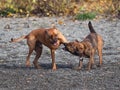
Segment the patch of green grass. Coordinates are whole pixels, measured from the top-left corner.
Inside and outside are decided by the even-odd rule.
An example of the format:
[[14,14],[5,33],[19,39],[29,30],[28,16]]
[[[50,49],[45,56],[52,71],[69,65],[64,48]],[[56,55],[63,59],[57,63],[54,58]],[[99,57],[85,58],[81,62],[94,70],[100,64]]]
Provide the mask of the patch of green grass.
[[12,14],[16,12],[14,9],[10,8],[6,8],[2,10],[0,10],[0,16],[6,16],[11,13],[12,13]]
[[75,19],[80,20],[87,20],[90,19],[88,20],[93,19],[96,17],[96,14],[92,12],[87,12],[89,13],[77,14],[75,17]]

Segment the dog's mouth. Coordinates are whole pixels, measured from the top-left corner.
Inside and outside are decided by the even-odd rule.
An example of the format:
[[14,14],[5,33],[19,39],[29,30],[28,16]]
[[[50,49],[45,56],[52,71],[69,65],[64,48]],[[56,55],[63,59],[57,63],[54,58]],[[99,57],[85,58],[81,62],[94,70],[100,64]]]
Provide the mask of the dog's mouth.
[[56,42],[52,44],[55,46],[57,46],[59,44]]
[[58,46],[59,43],[56,41],[54,41],[50,43],[54,46]]
[[52,39],[51,41],[50,39],[50,43],[55,46],[58,46],[59,43],[57,39]]

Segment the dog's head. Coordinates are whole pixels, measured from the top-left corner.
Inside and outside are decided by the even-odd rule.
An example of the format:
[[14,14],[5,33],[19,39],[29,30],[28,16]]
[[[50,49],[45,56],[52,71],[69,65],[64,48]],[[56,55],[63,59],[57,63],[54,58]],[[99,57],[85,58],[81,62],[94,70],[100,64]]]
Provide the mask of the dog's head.
[[45,33],[47,41],[52,45],[57,46],[59,43],[58,36],[58,32],[56,28],[50,28],[52,29],[45,30]]
[[64,46],[63,50],[70,52],[70,53],[81,57],[84,51],[84,47],[83,44],[79,43],[81,42],[75,41],[74,42],[64,43],[65,48]]

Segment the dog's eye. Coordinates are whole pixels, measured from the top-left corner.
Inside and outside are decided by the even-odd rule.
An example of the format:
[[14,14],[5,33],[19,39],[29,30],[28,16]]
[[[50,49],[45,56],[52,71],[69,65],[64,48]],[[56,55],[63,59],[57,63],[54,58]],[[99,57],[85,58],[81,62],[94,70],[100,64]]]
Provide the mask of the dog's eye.
[[50,35],[49,38],[52,38],[54,36]]
[[54,36],[57,37],[59,35],[57,34]]
[[76,46],[72,45],[69,47],[73,48]]

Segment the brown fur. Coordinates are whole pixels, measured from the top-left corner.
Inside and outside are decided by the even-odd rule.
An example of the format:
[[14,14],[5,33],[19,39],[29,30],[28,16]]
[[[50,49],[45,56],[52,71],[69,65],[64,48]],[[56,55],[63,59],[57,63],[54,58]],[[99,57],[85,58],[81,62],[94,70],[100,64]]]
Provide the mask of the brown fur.
[[14,39],[12,38],[10,42],[18,42],[24,39],[27,39],[27,43],[29,47],[29,51],[26,61],[26,66],[30,66],[30,57],[34,49],[36,53],[36,56],[33,62],[33,63],[36,68],[40,68],[38,64],[38,59],[40,58],[42,51],[42,47],[43,49],[42,44],[43,44],[48,47],[51,51],[52,63],[52,69],[55,70],[56,70],[55,55],[55,51],[60,45],[61,44],[67,42],[66,38],[65,38],[61,32],[54,27],[55,28],[43,29],[39,29],[31,31],[28,35],[22,36],[20,38]]
[[101,67],[102,61],[102,55],[103,41],[102,37],[98,34],[96,33],[92,26],[91,22],[89,22],[88,26],[90,30],[90,34],[82,41],[81,42],[77,41],[78,40],[72,42],[66,43],[64,43],[65,48],[63,49],[71,53],[80,57],[80,61],[78,69],[81,69],[82,67],[83,57],[91,58],[89,60],[88,66],[88,69],[89,71],[94,63],[94,56],[96,52],[96,50],[98,51],[99,59],[99,64]]

